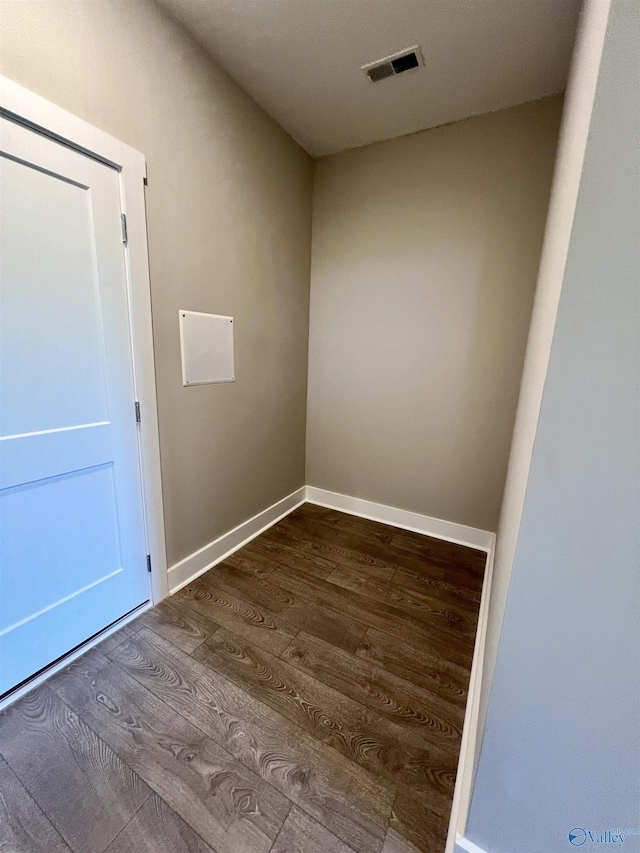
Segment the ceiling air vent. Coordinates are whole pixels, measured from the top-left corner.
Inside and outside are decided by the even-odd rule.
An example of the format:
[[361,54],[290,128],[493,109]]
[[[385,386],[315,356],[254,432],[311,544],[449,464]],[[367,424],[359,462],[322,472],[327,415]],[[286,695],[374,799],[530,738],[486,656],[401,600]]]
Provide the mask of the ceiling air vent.
[[377,82],[389,77],[395,76],[410,70],[416,69],[425,64],[420,47],[417,45],[370,63],[360,66],[372,82]]

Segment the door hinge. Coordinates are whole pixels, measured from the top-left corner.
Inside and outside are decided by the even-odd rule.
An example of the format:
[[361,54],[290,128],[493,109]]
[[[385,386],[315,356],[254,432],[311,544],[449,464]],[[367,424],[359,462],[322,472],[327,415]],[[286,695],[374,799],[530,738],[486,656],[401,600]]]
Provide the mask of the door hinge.
[[122,238],[122,242],[126,245],[128,241],[127,230],[127,225],[126,214],[121,214]]
[[135,403],[135,411],[136,423],[141,424],[141,419],[140,404],[137,400]]
[[150,574],[152,570],[151,561],[151,555],[147,553],[146,557],[147,563],[147,570]]

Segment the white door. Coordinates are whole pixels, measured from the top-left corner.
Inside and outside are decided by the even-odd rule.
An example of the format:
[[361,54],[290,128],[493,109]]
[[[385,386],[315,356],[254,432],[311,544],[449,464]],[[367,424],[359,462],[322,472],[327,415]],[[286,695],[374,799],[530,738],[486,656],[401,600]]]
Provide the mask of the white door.
[[118,171],[23,126],[0,118],[0,696],[150,598],[143,511]]

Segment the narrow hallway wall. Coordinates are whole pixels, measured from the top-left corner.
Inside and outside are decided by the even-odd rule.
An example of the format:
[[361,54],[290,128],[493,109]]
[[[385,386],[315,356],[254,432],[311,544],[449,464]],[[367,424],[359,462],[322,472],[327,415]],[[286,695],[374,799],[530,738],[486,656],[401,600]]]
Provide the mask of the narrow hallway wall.
[[483,741],[466,835],[486,853],[556,853],[593,844],[588,833],[635,829],[638,833],[604,845],[636,851],[640,848],[640,423],[640,122],[638,94],[640,90],[640,4],[634,0],[613,0],[602,59],[555,329]]

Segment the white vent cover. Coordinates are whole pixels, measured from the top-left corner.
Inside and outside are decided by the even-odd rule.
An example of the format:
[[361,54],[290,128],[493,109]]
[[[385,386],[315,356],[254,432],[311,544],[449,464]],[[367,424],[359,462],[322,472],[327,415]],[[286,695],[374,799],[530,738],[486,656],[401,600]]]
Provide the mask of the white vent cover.
[[361,66],[362,70],[366,73],[370,81],[375,82],[404,73],[411,70],[416,70],[424,65],[424,60],[420,45],[415,45],[371,63]]
[[180,310],[179,317],[183,385],[186,386],[235,382],[234,354],[233,317]]

